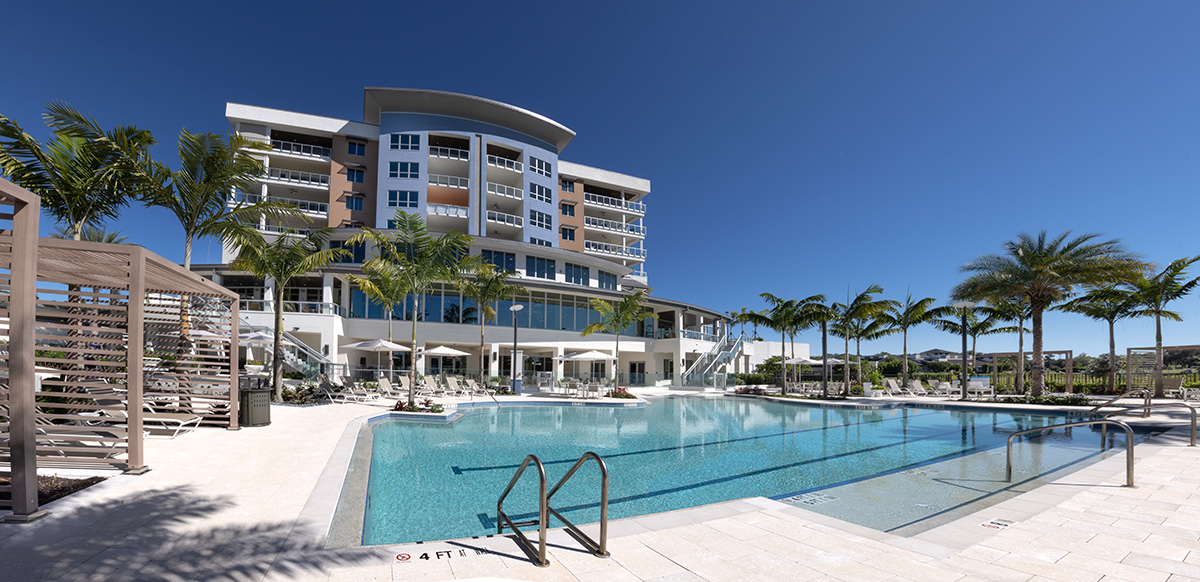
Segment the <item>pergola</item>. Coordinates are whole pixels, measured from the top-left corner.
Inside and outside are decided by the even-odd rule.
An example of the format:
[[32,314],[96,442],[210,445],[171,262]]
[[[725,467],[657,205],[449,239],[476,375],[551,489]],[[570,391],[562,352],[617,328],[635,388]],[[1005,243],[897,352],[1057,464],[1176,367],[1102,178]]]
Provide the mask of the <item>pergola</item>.
[[[1068,393],[1073,393],[1073,350],[1043,350],[1043,355],[1064,355],[1066,364],[1065,373],[1064,390]],[[998,362],[1000,357],[1014,357],[1031,356],[1031,351],[1023,352],[991,352],[992,359],[991,366],[991,374],[993,387],[998,383]]]
[[7,371],[7,383],[0,388],[0,444],[0,472],[7,462],[13,499],[9,522],[37,519],[36,472],[38,467],[115,468],[131,473],[144,473],[143,439],[148,432],[160,432],[185,420],[199,425],[237,427],[237,357],[238,295],[139,246],[37,238],[38,197],[0,178],[0,206],[13,209],[7,215],[0,209],[0,291],[9,293],[7,309],[0,316],[8,318],[9,352],[0,355],[0,367]]

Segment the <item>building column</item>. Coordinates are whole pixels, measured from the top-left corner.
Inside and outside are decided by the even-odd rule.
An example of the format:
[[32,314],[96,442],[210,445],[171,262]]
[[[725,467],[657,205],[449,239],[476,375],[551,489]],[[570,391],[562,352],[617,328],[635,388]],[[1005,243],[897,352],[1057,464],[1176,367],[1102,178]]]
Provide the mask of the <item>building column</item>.
[[[555,380],[561,380],[564,376],[563,370],[564,362],[560,359],[552,359],[552,369]],[[563,347],[560,346],[555,348],[554,353],[554,358],[559,358],[564,355],[565,351]]]

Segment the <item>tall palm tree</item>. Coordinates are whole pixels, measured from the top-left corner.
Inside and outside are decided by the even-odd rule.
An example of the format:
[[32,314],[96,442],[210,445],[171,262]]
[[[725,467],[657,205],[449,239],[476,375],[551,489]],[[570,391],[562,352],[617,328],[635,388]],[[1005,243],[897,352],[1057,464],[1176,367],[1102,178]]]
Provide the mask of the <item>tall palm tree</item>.
[[1027,298],[1021,296],[1017,297],[1003,297],[991,298],[987,300],[989,308],[1001,322],[1017,322],[1018,346],[1014,387],[1017,394],[1024,394],[1024,374],[1025,370],[1024,349],[1024,338],[1027,331],[1023,324],[1030,316],[1029,304]]
[[934,306],[937,301],[935,298],[929,297],[914,301],[910,292],[903,303],[898,302],[890,306],[888,310],[880,317],[886,325],[902,334],[902,377],[903,385],[907,386],[909,379],[907,341],[907,334],[909,329],[925,323],[929,323],[953,313],[953,308],[948,306]]
[[1162,343],[1162,329],[1161,322],[1163,318],[1175,321],[1182,321],[1181,316],[1177,313],[1166,309],[1168,304],[1190,293],[1200,282],[1200,277],[1187,279],[1187,269],[1199,260],[1199,256],[1176,259],[1160,272],[1147,276],[1144,272],[1128,284],[1129,288],[1140,307],[1131,312],[1131,317],[1146,317],[1153,316],[1155,320],[1155,342],[1156,353],[1154,373],[1155,392],[1154,397],[1164,397],[1163,373],[1164,365]]
[[[970,369],[974,371],[976,364],[976,346],[978,337],[1006,333],[1017,333],[1017,328],[1013,326],[998,326],[1005,319],[987,307],[983,307],[954,309],[961,315],[964,310],[966,314],[966,335],[971,338],[971,352]],[[960,318],[941,319],[933,321],[934,326],[943,331],[959,336],[963,335],[963,326]],[[968,364],[964,360],[963,367]]]
[[507,300],[527,293],[527,289],[508,280],[517,275],[516,271],[498,268],[490,263],[481,262],[471,269],[472,278],[462,278],[457,281],[457,286],[464,296],[476,302],[480,327],[480,381],[483,385],[486,378],[485,358],[486,354],[484,337],[486,320],[496,320],[496,310],[494,306],[498,301]]
[[[847,331],[855,343],[856,360],[858,364],[859,381],[862,379],[861,341],[873,341],[900,331],[890,326],[882,313],[872,318],[861,318],[853,320]],[[834,335],[840,336],[838,331],[834,331]],[[837,327],[836,323],[831,328]]]
[[258,231],[252,231],[237,240],[238,256],[228,265],[231,270],[247,271],[257,276],[271,279],[275,286],[273,306],[275,319],[273,345],[272,377],[274,389],[274,397],[277,401],[282,399],[282,365],[283,361],[282,338],[282,323],[284,290],[292,278],[306,273],[323,270],[337,260],[348,256],[349,252],[341,248],[329,249],[324,248],[332,232],[331,228],[321,228],[301,237],[292,231],[286,231],[269,243]]
[[392,325],[395,306],[404,302],[409,293],[408,287],[399,267],[391,263],[381,262],[362,266],[364,276],[352,275],[347,275],[347,280],[351,283],[356,284],[366,297],[383,308],[387,316],[388,324],[388,341],[393,340]]
[[[853,338],[855,328],[861,326],[861,321],[875,316],[885,311],[896,302],[895,301],[874,299],[875,295],[883,292],[883,288],[877,284],[873,284],[864,291],[855,296],[852,300],[848,297],[846,304],[834,303],[832,307],[836,314],[830,329],[834,336],[844,339],[844,352],[848,360],[850,342]],[[848,361],[843,366],[843,388],[844,394],[849,395],[850,373],[850,366]]]
[[286,217],[305,218],[294,204],[265,200],[254,203],[238,202],[231,208],[228,203],[229,197],[235,190],[250,191],[266,171],[262,162],[253,156],[253,152],[269,149],[266,145],[238,135],[220,136],[210,133],[192,134],[185,129],[180,133],[178,149],[180,168],[176,172],[158,164],[156,172],[168,182],[146,197],[147,205],[166,208],[177,218],[184,231],[184,268],[189,270],[195,239],[206,237],[217,237],[224,243],[230,243],[240,237],[246,237],[261,215],[276,221]]
[[397,210],[392,223],[393,228],[386,231],[381,231],[366,227],[348,239],[347,244],[372,244],[373,256],[364,265],[364,269],[383,263],[390,263],[399,267],[399,277],[413,297],[414,310],[411,326],[411,347],[414,357],[414,364],[411,368],[410,387],[407,405],[415,407],[416,385],[417,324],[425,296],[435,282],[454,283],[462,276],[463,272],[479,262],[478,257],[472,257],[467,254],[474,238],[462,232],[447,232],[435,237],[428,232],[424,219],[421,215]]
[[646,288],[627,294],[618,301],[591,299],[590,304],[599,316],[599,321],[590,324],[581,331],[582,336],[603,332],[616,335],[614,373],[614,379],[619,378],[617,367],[620,353],[619,346],[620,335],[623,330],[636,322],[649,318],[657,318],[657,314],[652,311],[647,311],[645,307],[645,301],[652,289]]
[[42,208],[67,229],[73,239],[80,241],[85,225],[96,225],[117,217],[131,199],[143,195],[151,185],[145,173],[149,163],[149,147],[156,142],[150,132],[131,126],[119,126],[107,131],[102,130],[96,122],[64,104],[51,102],[43,117],[54,134],[44,145],[24,131],[15,121],[0,115],[0,171],[16,184],[40,196]]
[[1138,306],[1138,300],[1130,290],[1112,286],[1093,288],[1083,295],[1057,307],[1061,311],[1080,314],[1107,323],[1109,335],[1108,379],[1108,389],[1110,393],[1116,391],[1116,358],[1114,325],[1116,321],[1132,316]]
[[[768,302],[769,308],[764,311],[747,313],[748,320],[756,325],[762,325],[768,328],[781,333],[781,364],[784,374],[781,379],[782,393],[786,394],[786,365],[782,362],[787,360],[787,346],[789,338],[794,339],[795,334],[814,325],[817,322],[806,317],[806,307],[814,303],[820,303],[824,301],[824,295],[815,295],[799,300],[786,300],[769,293],[763,293],[759,296]],[[792,356],[795,357],[793,341]]]
[[[806,329],[815,325],[819,326],[822,337],[822,357],[823,363],[828,361],[828,340],[829,322],[836,320],[838,313],[832,305],[826,305],[825,295],[814,295],[805,299],[797,310],[796,321],[800,329]],[[829,398],[828,384],[830,373],[830,367],[828,363],[824,363],[822,369],[822,388],[823,398]]]
[[1070,238],[1071,231],[1052,237],[1042,230],[1036,237],[1024,232],[1019,234],[1016,240],[1004,242],[1004,253],[984,255],[961,267],[961,271],[972,274],[952,290],[952,298],[980,301],[996,297],[1025,297],[1029,300],[1033,340],[1032,395],[1039,396],[1044,392],[1043,315],[1046,309],[1070,296],[1078,285],[1104,285],[1133,279],[1147,265],[1134,254],[1124,249],[1117,240],[1096,242],[1098,235],[1090,233]]

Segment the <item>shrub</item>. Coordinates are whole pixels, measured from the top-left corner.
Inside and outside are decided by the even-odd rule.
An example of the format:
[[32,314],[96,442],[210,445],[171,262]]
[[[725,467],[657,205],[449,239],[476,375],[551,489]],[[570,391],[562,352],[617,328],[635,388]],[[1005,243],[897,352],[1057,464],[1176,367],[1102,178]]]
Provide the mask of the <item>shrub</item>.
[[742,387],[736,389],[734,393],[739,394],[764,395],[767,393],[761,388],[757,387]]
[[610,390],[606,395],[606,397],[615,398],[631,399],[635,399],[637,397],[624,388],[618,388],[614,390]]
[[1059,406],[1087,406],[1093,404],[1085,395],[1079,394],[1069,394],[1064,396],[1044,395],[1035,397],[1031,396],[1025,396],[1018,398],[1013,398],[1005,399],[1006,402],[1038,405]]

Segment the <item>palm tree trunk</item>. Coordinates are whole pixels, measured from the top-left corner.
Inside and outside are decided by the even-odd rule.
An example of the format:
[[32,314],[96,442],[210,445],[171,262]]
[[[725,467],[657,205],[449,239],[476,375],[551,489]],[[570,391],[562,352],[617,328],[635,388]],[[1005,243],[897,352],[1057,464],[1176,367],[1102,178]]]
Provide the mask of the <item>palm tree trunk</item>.
[[619,354],[620,356],[619,343],[620,334],[619,331],[616,335],[614,354],[614,390],[618,388],[619,378]]
[[1163,379],[1164,361],[1162,344],[1161,315],[1155,313],[1156,335],[1156,354],[1154,372],[1154,397],[1159,398],[1164,398],[1164,386]]
[[787,394],[787,365],[785,362],[787,358],[787,332],[785,330],[781,332],[781,394]]
[[821,322],[822,340],[823,368],[822,377],[822,384],[823,398],[827,399],[829,395],[828,388],[828,382],[830,369],[828,364],[827,337],[827,323],[824,321]]
[[412,407],[415,406],[416,375],[417,361],[417,320],[416,313],[419,308],[419,296],[414,295],[414,311],[412,315],[411,334],[411,351],[410,374],[410,382],[408,400],[408,406]]
[[1043,309],[1039,304],[1031,307],[1031,318],[1033,339],[1032,354],[1031,383],[1031,395],[1035,397],[1042,395],[1045,389],[1044,376],[1045,370],[1043,348]]
[[486,388],[485,371],[485,329],[482,316],[480,320],[480,385]]
[[190,270],[193,240],[191,236],[187,236],[185,240],[184,258],[183,267],[186,270]]
[[274,343],[273,348],[272,371],[272,376],[274,388],[274,397],[275,401],[282,401],[282,395],[282,314],[283,292],[282,287],[277,280],[276,284],[279,288],[276,293],[274,298],[275,310]]
[[[848,361],[849,347],[849,332],[844,339],[844,352],[843,375],[843,396],[849,396],[850,370]],[[846,330],[848,333],[849,329]]]
[[1108,389],[1109,393],[1115,392],[1116,359],[1115,348],[1114,320],[1108,320],[1109,336],[1109,346],[1110,348],[1108,362]]
[[1024,353],[1024,343],[1023,326],[1024,318],[1018,320],[1019,325],[1018,336],[1018,358],[1016,368],[1015,390],[1019,394],[1025,394],[1024,377],[1025,368]]
[[907,328],[903,328],[902,333],[903,338],[902,343],[903,356],[902,363],[902,379],[904,387],[908,385],[908,361],[907,354],[908,356],[907,347]]

